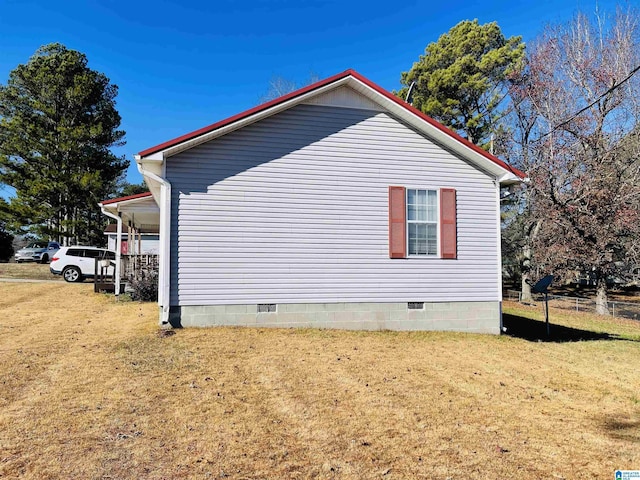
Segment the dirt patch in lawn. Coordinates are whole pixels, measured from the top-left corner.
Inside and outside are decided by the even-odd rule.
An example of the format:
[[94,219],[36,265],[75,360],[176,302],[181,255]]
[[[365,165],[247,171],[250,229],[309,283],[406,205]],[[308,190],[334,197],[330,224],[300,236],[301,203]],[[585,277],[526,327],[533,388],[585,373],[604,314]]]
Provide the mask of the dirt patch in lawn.
[[[616,469],[640,466],[640,326],[627,322],[608,322],[589,317],[562,317],[552,310],[552,320],[568,328],[611,335],[575,341],[547,342],[529,338],[443,333],[355,332],[234,328],[186,329],[171,335],[158,335],[156,305],[114,301],[110,296],[92,294],[90,285],[53,285],[0,284],[3,314],[0,320],[0,432],[0,478],[143,478],[147,479],[184,478],[326,478],[363,479],[610,478]],[[537,318],[538,312],[512,305],[505,310],[515,320]]]

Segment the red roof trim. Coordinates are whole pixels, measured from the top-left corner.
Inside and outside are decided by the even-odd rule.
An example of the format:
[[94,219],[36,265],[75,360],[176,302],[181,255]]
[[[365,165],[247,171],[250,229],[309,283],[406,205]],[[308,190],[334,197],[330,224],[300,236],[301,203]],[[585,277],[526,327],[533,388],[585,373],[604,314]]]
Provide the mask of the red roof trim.
[[141,198],[149,197],[153,196],[151,192],[143,192],[145,193],[141,193],[123,197],[105,200],[100,203],[101,205],[105,205],[109,204],[118,203],[122,202]]
[[139,152],[141,158],[150,155],[193,139],[258,113],[267,109],[328,85],[344,78],[351,76],[383,96],[417,116],[439,130],[506,170],[524,179],[526,175],[521,171],[513,167],[459,135],[422,112],[361,75],[354,70],[350,69],[300,89],[245,111],[223,120]]

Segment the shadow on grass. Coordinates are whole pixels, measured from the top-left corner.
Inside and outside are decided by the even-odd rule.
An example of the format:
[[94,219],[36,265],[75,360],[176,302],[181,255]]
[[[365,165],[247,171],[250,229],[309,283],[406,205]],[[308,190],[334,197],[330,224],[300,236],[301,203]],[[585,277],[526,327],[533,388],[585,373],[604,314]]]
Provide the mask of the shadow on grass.
[[636,443],[640,443],[640,420],[632,419],[625,416],[616,417],[611,415],[603,418],[602,423],[603,428],[610,437],[620,440],[630,441]]
[[611,334],[573,328],[554,324],[550,321],[550,335],[547,336],[545,322],[524,317],[505,313],[503,316],[503,325],[506,329],[505,335],[530,341],[551,342],[571,342],[584,341],[607,340],[617,340],[634,341],[615,334]]

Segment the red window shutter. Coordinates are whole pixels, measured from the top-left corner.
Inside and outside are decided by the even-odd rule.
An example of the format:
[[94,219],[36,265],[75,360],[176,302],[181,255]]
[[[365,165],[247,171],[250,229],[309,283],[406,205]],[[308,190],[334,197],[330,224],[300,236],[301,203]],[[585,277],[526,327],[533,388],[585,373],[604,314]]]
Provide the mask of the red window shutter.
[[389,188],[389,258],[406,258],[406,216],[405,193],[405,187],[391,186]]
[[456,189],[444,188],[440,190],[440,230],[441,252],[441,258],[446,259],[457,259],[457,236],[456,213]]

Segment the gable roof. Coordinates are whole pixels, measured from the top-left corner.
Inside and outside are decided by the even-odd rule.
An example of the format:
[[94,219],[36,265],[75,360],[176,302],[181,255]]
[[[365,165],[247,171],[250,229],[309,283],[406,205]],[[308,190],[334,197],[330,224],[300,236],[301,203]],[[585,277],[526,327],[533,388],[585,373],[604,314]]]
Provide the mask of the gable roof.
[[504,173],[505,180],[517,181],[526,177],[525,173],[509,165],[502,160],[470,142],[425,114],[353,70],[350,69],[220,121],[168,141],[142,151],[137,155],[136,160],[162,161],[166,158],[173,155],[289,108],[333,88],[346,84],[361,94],[373,100],[387,110],[404,120],[435,140],[442,143],[479,166],[495,174]]
[[111,204],[118,203],[126,202],[143,198],[149,197],[153,196],[151,192],[144,192],[142,193],[136,194],[123,197],[115,198],[102,201],[99,205],[103,205],[102,206]]

